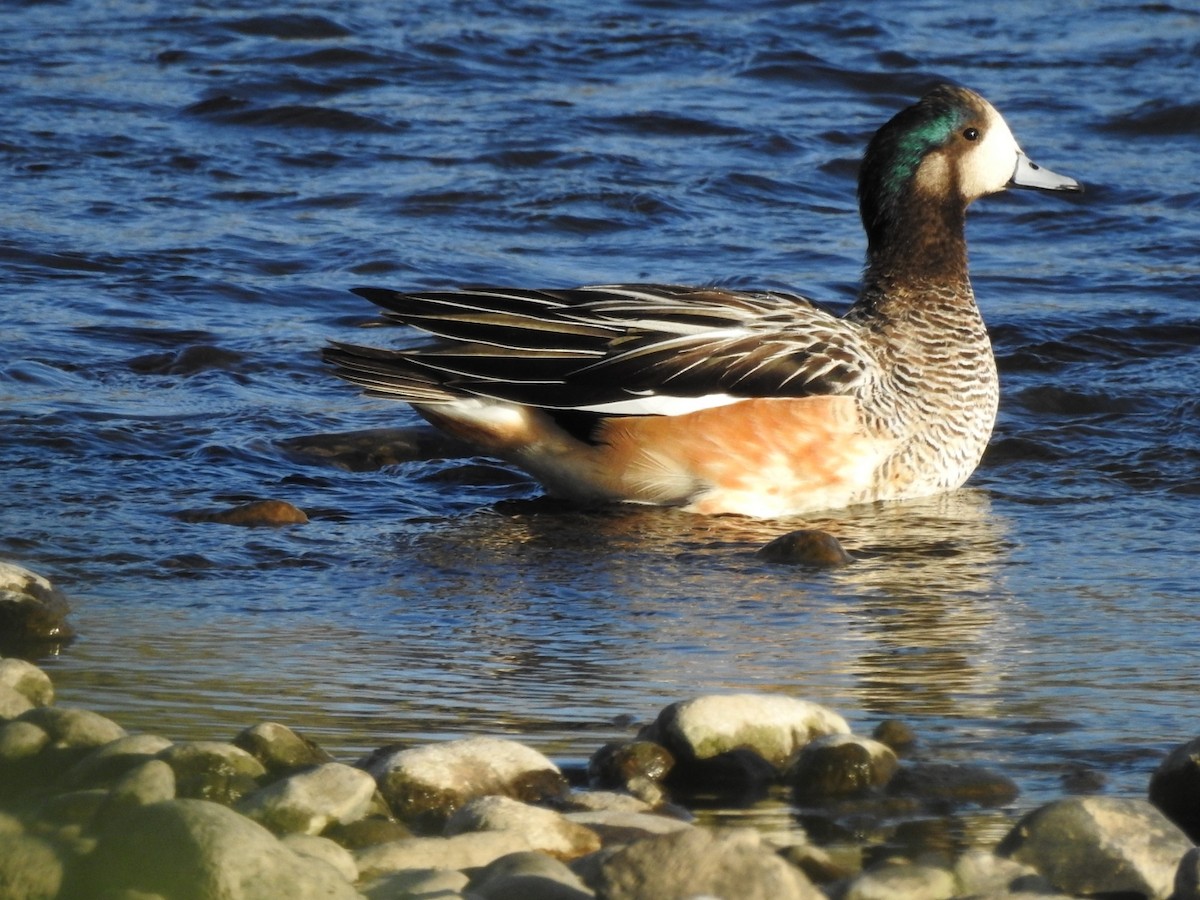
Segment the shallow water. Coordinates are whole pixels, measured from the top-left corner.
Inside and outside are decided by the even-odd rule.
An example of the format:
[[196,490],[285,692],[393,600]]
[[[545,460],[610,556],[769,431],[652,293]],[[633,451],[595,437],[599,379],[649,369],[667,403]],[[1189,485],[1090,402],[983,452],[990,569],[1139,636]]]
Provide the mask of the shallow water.
[[[779,690],[831,705],[864,732],[885,716],[906,718],[936,756],[995,764],[1020,783],[1024,808],[1062,791],[1061,777],[1083,767],[1104,773],[1110,794],[1138,796],[1163,750],[1200,732],[1200,630],[1194,622],[1200,506],[1200,313],[1200,110],[1189,90],[1200,75],[1200,16],[1169,4],[1069,2],[1052,17],[1030,3],[1009,4],[1000,18],[982,4],[752,3],[729,9],[679,2],[441,3],[177,4],[97,1],[8,5],[0,11],[5,198],[0,210],[3,357],[0,361],[0,553],[54,579],[73,599],[80,640],[44,663],[66,702],[172,738],[227,736],[261,719],[282,719],[346,758],[390,742],[486,733],[516,734],[562,762],[574,763],[674,700],[713,690]],[[322,368],[317,352],[327,340],[388,341],[350,285],[429,286],[485,282],[537,286],[645,280],[793,289],[836,304],[852,298],[863,247],[853,196],[857,158],[871,131],[939,78],[973,85],[996,103],[1033,159],[1087,184],[1080,198],[1012,193],[979,202],[969,223],[974,281],[1002,363],[1003,407],[993,447],[968,488],[942,498],[766,524],[640,508],[581,513],[542,503],[526,478],[480,461],[414,462],[352,472],[296,456],[281,440],[417,422],[404,406],[362,399]],[[752,552],[774,536],[805,525],[833,531],[860,561],[830,573],[764,565]],[[308,526],[267,530],[183,522],[179,512],[267,496],[308,510]]]

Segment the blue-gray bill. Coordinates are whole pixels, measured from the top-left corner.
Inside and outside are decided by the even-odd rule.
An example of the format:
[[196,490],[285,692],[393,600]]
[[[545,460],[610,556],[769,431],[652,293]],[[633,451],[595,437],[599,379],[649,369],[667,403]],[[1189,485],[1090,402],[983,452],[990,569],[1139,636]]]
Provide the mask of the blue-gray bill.
[[1032,161],[1023,153],[1019,153],[1015,169],[1009,184],[1014,186],[1031,188],[1050,191],[1069,191],[1080,192],[1084,189],[1077,180],[1059,174],[1040,166]]

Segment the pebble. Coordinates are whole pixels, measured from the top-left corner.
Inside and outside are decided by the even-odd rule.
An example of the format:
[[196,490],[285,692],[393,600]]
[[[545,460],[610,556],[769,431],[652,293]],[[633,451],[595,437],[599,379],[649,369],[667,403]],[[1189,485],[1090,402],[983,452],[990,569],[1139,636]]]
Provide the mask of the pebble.
[[[778,695],[722,695],[671,704],[638,739],[601,748],[588,775],[594,789],[569,791],[562,773],[543,755],[511,739],[473,738],[409,748],[383,748],[355,766],[343,764],[278,722],[251,726],[229,743],[134,734],[90,711],[53,706],[53,687],[36,666],[0,659],[0,684],[37,704],[0,723],[0,895],[7,900],[75,900],[99,895],[117,900],[249,900],[253,898],[410,900],[641,900],[645,898],[919,900],[1099,895],[1200,900],[1200,849],[1147,800],[1074,796],[1040,807],[1013,825],[1006,811],[962,813],[960,809],[1009,803],[1017,793],[1010,779],[979,766],[899,759],[883,742],[850,734],[843,719],[825,708]],[[781,810],[785,829],[734,829],[694,823],[674,790],[680,766],[727,779],[754,779],[772,792],[766,808]],[[1198,740],[1182,747],[1155,775],[1165,772],[1187,771]],[[797,809],[785,803],[788,787],[811,804]],[[709,796],[722,794],[721,784],[708,784]],[[654,803],[640,798],[652,787]]]

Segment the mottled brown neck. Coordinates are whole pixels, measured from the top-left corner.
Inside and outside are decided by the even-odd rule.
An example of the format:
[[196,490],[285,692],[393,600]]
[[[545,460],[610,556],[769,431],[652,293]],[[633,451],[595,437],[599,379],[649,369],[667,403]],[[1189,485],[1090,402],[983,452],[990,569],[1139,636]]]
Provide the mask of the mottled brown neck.
[[876,227],[869,231],[866,267],[859,303],[881,313],[894,304],[910,304],[924,296],[935,295],[942,303],[957,296],[968,303],[973,303],[969,280],[965,230],[965,208],[957,198],[930,198],[911,192],[888,213],[886,227]]

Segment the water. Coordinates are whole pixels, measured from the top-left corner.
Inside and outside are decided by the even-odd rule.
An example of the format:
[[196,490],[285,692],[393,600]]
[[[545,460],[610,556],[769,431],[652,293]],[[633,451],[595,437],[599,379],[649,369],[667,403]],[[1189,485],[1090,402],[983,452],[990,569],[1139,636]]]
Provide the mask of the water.
[[[930,2],[852,7],[839,3],[532,2],[221,4],[81,2],[8,4],[0,12],[4,193],[0,222],[4,355],[0,365],[0,553],[51,577],[73,598],[80,641],[43,662],[66,702],[175,739],[228,736],[263,718],[290,723],[346,759],[393,741],[512,733],[563,762],[577,762],[673,700],[720,690],[779,690],[831,705],[863,732],[890,715],[910,721],[934,756],[997,765],[1022,786],[1021,808],[1061,793],[1060,775],[1081,765],[1104,774],[1110,794],[1138,797],[1163,750],[1200,732],[1200,632],[1195,623],[1200,426],[1195,391],[1200,364],[1200,111],[1190,90],[1200,76],[1200,17],[1179,5],[1079,1],[1055,7]],[[939,499],[767,523],[637,508],[585,514],[544,504],[524,477],[478,461],[411,462],[352,472],[296,456],[283,440],[417,423],[404,406],[361,399],[320,365],[326,340],[388,341],[349,285],[429,287],[481,282],[541,286],[642,279],[799,290],[834,304],[852,298],[864,248],[852,195],[858,156],[872,130],[942,77],[974,86],[998,105],[1031,157],[1088,185],[1080,198],[1012,193],[978,203],[969,225],[974,280],[1002,362],[1003,406],[993,447],[968,488]],[[752,552],[772,537],[802,525],[834,531],[860,562],[830,573],[764,565]],[[311,524],[274,531],[185,522],[179,512],[269,496],[308,510]]]

